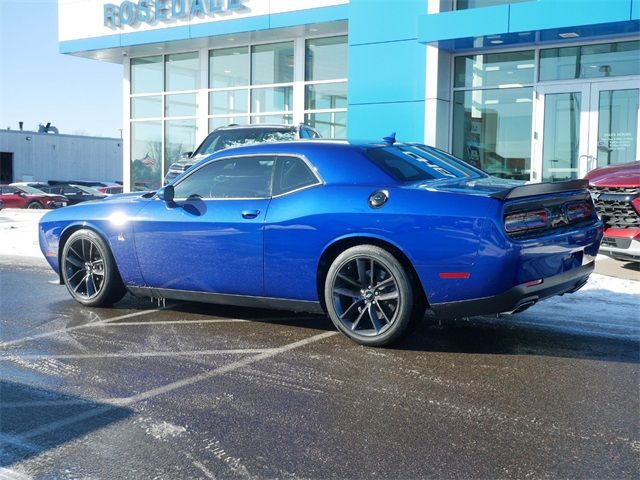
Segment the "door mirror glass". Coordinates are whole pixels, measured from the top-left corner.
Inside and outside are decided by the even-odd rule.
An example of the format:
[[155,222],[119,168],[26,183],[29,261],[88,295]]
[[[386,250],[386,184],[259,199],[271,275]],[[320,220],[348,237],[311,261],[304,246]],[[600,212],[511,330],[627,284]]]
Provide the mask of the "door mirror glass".
[[158,198],[162,200],[167,203],[172,202],[174,198],[175,194],[175,190],[173,185],[168,185],[158,190],[157,194]]

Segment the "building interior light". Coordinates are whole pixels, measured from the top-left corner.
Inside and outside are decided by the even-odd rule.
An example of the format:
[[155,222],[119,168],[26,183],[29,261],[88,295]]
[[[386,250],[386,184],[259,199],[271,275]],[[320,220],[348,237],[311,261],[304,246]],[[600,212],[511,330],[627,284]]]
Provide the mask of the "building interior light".
[[493,44],[503,44],[504,42],[505,41],[498,39],[494,39],[496,40],[490,40],[490,43]]
[[565,39],[570,38],[575,38],[580,36],[578,33],[574,32],[567,32],[563,33],[560,33],[559,36],[560,37]]

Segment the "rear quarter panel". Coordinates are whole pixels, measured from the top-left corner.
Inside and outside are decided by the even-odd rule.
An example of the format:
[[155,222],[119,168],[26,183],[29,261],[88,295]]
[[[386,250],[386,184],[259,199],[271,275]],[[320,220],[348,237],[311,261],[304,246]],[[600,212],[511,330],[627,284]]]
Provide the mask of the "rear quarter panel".
[[[483,197],[400,188],[389,188],[389,201],[380,209],[373,209],[367,204],[369,196],[380,188],[363,186],[331,185],[315,187],[273,199],[269,207],[265,232],[265,287],[267,296],[308,300],[318,300],[316,274],[322,253],[334,243],[348,237],[358,237],[376,239],[390,243],[403,252],[419,272],[469,268],[476,260],[486,212],[493,200]],[[427,285],[423,282],[425,289],[438,286]],[[432,276],[420,275],[422,280]]]

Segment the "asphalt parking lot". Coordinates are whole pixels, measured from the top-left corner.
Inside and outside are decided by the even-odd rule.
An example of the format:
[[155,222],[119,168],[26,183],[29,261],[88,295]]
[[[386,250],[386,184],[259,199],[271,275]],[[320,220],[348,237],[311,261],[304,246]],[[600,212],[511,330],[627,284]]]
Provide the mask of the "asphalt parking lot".
[[[167,303],[166,308],[128,296],[112,309],[85,308],[71,300],[64,287],[48,283],[56,277],[39,262],[6,256],[0,263],[2,300],[1,341],[0,478],[427,478],[505,478],[510,477],[637,478],[640,473],[639,396],[639,341],[637,318],[605,319],[607,307],[595,304],[586,317],[597,319],[590,324],[574,315],[560,329],[552,317],[561,318],[562,303],[508,318],[476,318],[441,323],[428,317],[409,339],[390,349],[361,348],[335,332],[327,317],[193,304]],[[631,291],[612,298],[628,315],[637,305],[637,294]]]

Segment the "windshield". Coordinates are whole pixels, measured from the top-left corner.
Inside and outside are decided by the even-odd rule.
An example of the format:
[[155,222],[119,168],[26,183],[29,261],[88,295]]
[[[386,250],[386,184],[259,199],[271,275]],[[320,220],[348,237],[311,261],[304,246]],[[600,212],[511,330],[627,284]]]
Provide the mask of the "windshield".
[[15,188],[25,193],[33,195],[41,195],[46,194],[45,192],[36,188],[29,186],[23,185],[19,185],[21,186],[15,186]]
[[221,149],[248,144],[277,141],[296,140],[296,131],[295,127],[268,128],[252,128],[248,127],[223,131],[215,131],[210,134],[195,152],[194,155],[211,154]]
[[420,144],[406,144],[384,147],[374,147],[366,149],[365,153],[374,163],[391,176],[404,183],[410,183],[428,180],[451,178],[486,177],[486,173],[440,150]]
[[72,186],[83,191],[86,194],[94,195],[98,196],[102,196],[105,195],[101,192],[91,187],[88,187],[83,185],[79,185],[73,184]]

